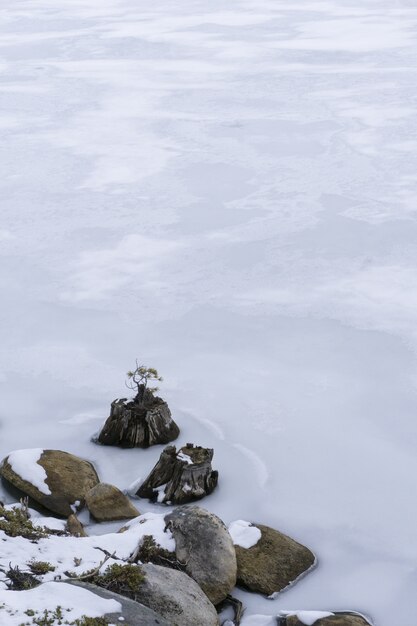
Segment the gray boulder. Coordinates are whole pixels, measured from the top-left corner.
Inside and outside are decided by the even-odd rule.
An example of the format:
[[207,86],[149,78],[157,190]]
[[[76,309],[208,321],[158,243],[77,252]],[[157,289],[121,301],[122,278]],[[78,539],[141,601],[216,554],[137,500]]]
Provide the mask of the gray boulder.
[[237,563],[237,583],[248,589],[268,596],[280,591],[295,581],[309,570],[315,563],[315,556],[309,549],[282,533],[269,527],[258,524],[252,524],[260,530],[261,536],[257,543],[251,547],[247,548],[235,544]]
[[173,626],[218,626],[219,622],[217,613],[213,605],[194,580],[181,571],[168,568],[148,563],[140,566],[145,578],[132,592],[136,600],[164,617]]
[[[103,598],[117,600],[122,606],[122,612],[109,614],[103,616],[111,623],[122,623],[131,626],[172,626],[172,623],[146,606],[130,599],[92,584],[80,581],[72,581],[68,584],[79,586]],[[123,622],[119,621],[120,616],[124,618]]]
[[[83,507],[85,495],[90,489],[99,483],[99,478],[92,464],[76,456],[60,450],[39,450],[39,459],[35,461],[38,451],[34,450],[13,452],[3,460],[0,469],[1,475],[15,487],[52,512],[67,517]],[[44,480],[42,484],[30,480],[27,476],[31,463],[38,479],[40,475],[38,466],[43,469]],[[21,466],[25,468],[25,477],[20,476],[18,471]],[[28,467],[25,466],[25,453],[28,460]]]
[[184,564],[185,572],[195,580],[214,605],[222,602],[235,586],[237,573],[236,556],[232,540],[225,525],[218,517],[202,508],[195,505],[179,507],[165,517],[166,524],[171,531],[176,543],[176,557],[178,561]]
[[96,521],[111,521],[125,519],[130,519],[139,516],[139,512],[130,501],[128,497],[116,487],[110,484],[104,483],[99,483],[86,493],[85,498],[86,505],[92,515]]

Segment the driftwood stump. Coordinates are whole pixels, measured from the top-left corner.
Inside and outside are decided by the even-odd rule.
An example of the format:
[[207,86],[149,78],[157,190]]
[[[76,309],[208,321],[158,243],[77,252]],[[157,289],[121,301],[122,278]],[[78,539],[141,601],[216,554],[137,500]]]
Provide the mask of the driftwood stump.
[[145,448],[157,444],[166,444],[176,439],[179,434],[179,428],[172,418],[168,405],[160,398],[146,391],[144,402],[138,402],[136,398],[129,401],[125,398],[114,400],[111,405],[110,415],[96,439],[97,443],[128,448],[138,447]]
[[211,462],[213,457],[213,449],[204,448],[188,443],[177,452],[176,446],[167,446],[162,452],[159,460],[149,475],[136,493],[139,497],[148,498],[152,501],[169,504],[183,504],[200,499],[212,492],[218,483],[218,472],[212,470]]

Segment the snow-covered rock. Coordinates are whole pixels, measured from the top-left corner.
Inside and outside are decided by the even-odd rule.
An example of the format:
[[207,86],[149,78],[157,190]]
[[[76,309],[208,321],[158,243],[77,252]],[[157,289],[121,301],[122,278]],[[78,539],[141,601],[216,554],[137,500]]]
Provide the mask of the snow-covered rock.
[[0,590],[0,623],[9,626],[19,626],[30,623],[28,619],[45,617],[45,610],[52,626],[63,622],[53,618],[53,613],[61,606],[65,621],[71,622],[84,616],[93,617],[99,617],[109,614],[115,615],[117,620],[122,614],[122,608],[121,603],[112,598],[105,598],[86,589],[72,585],[68,585],[57,582],[48,582],[30,590],[18,591]]
[[[148,513],[132,520],[126,526],[124,532],[114,532],[100,535],[84,537],[51,535],[32,541],[21,536],[7,536],[4,531],[0,530],[1,551],[0,556],[0,589],[6,587],[7,577],[5,573],[11,563],[13,567],[17,566],[22,570],[27,570],[29,562],[40,561],[49,563],[56,568],[42,576],[43,582],[53,581],[57,576],[62,580],[68,577],[68,572],[77,576],[97,567],[103,559],[105,554],[115,554],[115,558],[109,559],[103,567],[126,560],[133,554],[145,536],[152,536],[155,542],[164,549],[171,552],[175,552],[175,542],[170,531],[165,529],[164,515]],[[32,518],[33,524],[42,527],[44,518],[40,516]]]
[[69,453],[59,450],[28,449],[11,452],[2,462],[0,469],[1,475],[15,487],[56,514],[67,516],[83,507],[86,492],[99,483],[99,479],[93,465],[89,462]]
[[307,611],[301,610],[299,611],[282,611],[278,616],[278,625],[281,626],[370,626],[370,623],[360,614],[352,612],[336,612],[336,613],[325,611]]

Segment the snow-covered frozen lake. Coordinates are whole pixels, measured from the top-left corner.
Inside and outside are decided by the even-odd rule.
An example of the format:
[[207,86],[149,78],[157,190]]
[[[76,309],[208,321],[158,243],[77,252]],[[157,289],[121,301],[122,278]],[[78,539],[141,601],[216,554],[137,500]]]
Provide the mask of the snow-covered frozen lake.
[[308,545],[318,556],[319,568],[273,601],[242,593],[249,612],[274,614],[283,609],[356,610],[369,614],[378,626],[415,626],[417,610],[417,251],[417,8],[415,0],[236,0],[232,2],[189,0],[13,0],[0,6],[0,188],[1,373],[0,456],[18,447],[58,447],[94,460],[103,479],[124,488],[151,469],[161,449],[122,451],[94,446],[89,440],[108,414],[110,400],[125,393],[124,375],[137,358],[164,374],[163,391],[183,432],[180,441],[213,446],[221,485],[203,504],[228,521],[239,518],[270,524]]

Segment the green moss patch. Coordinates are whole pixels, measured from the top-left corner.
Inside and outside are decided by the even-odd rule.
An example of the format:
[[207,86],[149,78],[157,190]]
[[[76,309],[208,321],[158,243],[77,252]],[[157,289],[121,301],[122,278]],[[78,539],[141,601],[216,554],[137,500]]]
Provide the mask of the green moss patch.
[[7,510],[4,506],[0,505],[0,530],[5,532],[5,534],[11,537],[15,537],[20,536],[29,540],[35,541],[48,536],[48,531],[44,528],[39,526],[35,526],[28,517],[24,509],[17,507]]
[[150,562],[151,563],[184,571],[184,567],[176,558],[175,553],[165,549],[155,542],[153,535],[144,535],[140,548],[138,552],[138,558],[141,562],[146,563]]
[[95,584],[116,593],[135,599],[136,595],[136,591],[140,585],[144,582],[145,576],[142,569],[138,565],[128,564],[123,565],[119,564],[112,564],[107,568],[103,574],[94,577],[91,581]]

